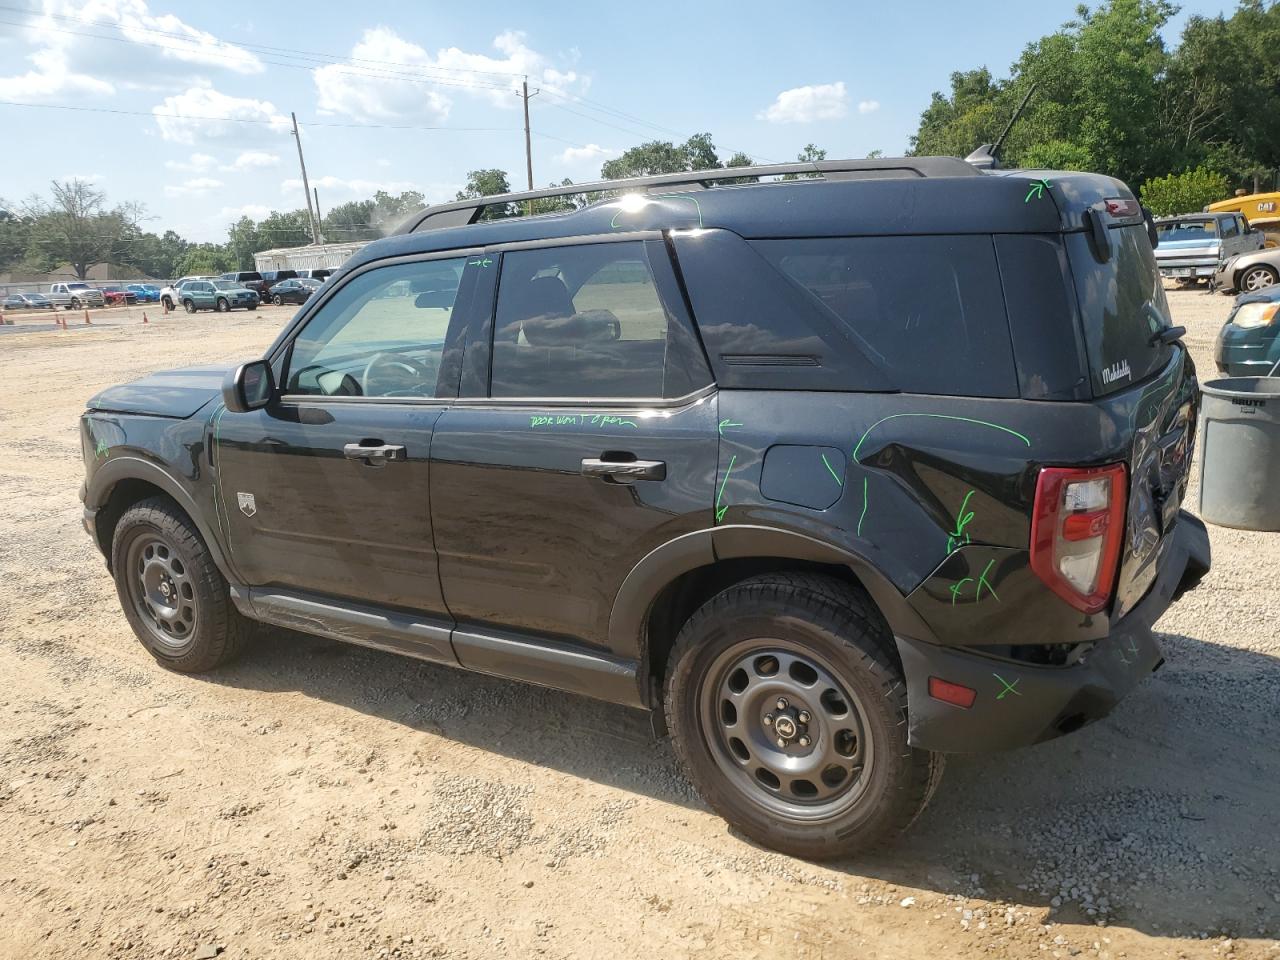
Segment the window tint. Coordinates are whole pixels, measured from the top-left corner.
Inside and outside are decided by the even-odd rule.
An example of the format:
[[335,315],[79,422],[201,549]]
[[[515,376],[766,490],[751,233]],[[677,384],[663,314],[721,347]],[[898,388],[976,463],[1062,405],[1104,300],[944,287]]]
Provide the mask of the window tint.
[[286,379],[287,394],[381,397],[434,397],[444,340],[456,299],[465,262],[464,258],[391,265],[359,274],[335,293],[307,323],[293,344]]
[[785,276],[798,285],[840,322],[853,345],[900,391],[931,394],[1006,397],[1019,395],[1007,321],[991,236],[965,235],[961,236],[906,236],[754,241],[755,248]]
[[509,252],[503,256],[496,311],[492,357],[491,395],[495,397],[675,397],[690,391],[689,377],[667,358],[678,353],[679,324],[671,318],[658,291],[643,243],[636,241]]
[[1239,232],[1238,222],[1233,216],[1222,220],[1222,237],[1227,238],[1236,236]]

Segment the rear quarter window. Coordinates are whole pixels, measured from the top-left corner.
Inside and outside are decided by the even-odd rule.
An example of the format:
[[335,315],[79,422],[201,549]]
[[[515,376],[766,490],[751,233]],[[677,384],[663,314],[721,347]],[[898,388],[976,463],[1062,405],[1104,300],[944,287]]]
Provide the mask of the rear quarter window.
[[753,241],[753,246],[787,279],[835,318],[865,356],[898,391],[927,394],[994,397],[1018,397],[1019,390],[992,236],[986,235],[827,238]]

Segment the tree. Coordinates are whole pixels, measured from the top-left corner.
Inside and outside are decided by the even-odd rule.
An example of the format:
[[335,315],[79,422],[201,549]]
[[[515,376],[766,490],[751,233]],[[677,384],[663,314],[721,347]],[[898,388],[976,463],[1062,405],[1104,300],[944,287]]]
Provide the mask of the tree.
[[29,244],[31,225],[31,218],[4,200],[0,198],[0,269],[21,262],[24,257]]
[[269,241],[265,242],[256,222],[248,216],[244,216],[228,228],[228,240],[227,247],[236,261],[235,270],[254,270],[254,253],[278,245]]
[[[510,193],[511,189],[506,172],[496,168],[469,171],[465,189],[456,194],[456,200],[465,200],[501,194]],[[485,207],[479,219],[483,220],[501,219],[517,214],[510,204],[499,204]]]
[[1166,216],[1200,211],[1210,203],[1227,198],[1229,191],[1229,184],[1226,177],[1202,166],[1160,178],[1149,179],[1142,184],[1139,191],[1143,203],[1157,216]]
[[312,243],[311,221],[307,210],[299,209],[287,212],[273,211],[256,225],[257,240],[261,245],[259,249],[283,248],[307,245]]
[[[827,159],[827,150],[818,148],[815,144],[809,143],[797,155],[796,160],[800,163],[812,163]],[[817,178],[818,174],[807,173],[805,174],[785,174],[781,179],[789,180]]]
[[378,206],[374,199],[356,201],[350,201],[331,208],[322,220],[322,233],[328,242],[340,242],[376,239],[383,234],[374,223],[374,216]]
[[603,179],[617,179],[700,170],[722,169],[723,165],[719,159],[711,136],[708,132],[692,135],[684,144],[677,146],[671,141],[650,141],[628,150],[619,157],[602,164],[602,175]]
[[52,204],[35,198],[25,212],[31,220],[28,242],[28,260],[45,269],[52,269],[65,263],[70,265],[78,278],[84,281],[93,265],[107,261],[128,226],[124,211],[105,211],[105,195],[79,180],[51,183]]
[[399,226],[406,218],[427,208],[424,195],[417,191],[405,191],[397,195],[392,195],[379,189],[374,196],[374,210],[369,222],[379,230],[379,236],[389,233]]
[[235,255],[224,245],[208,243],[191,245],[176,264],[174,272],[177,276],[198,275],[214,275],[233,270],[238,269]]

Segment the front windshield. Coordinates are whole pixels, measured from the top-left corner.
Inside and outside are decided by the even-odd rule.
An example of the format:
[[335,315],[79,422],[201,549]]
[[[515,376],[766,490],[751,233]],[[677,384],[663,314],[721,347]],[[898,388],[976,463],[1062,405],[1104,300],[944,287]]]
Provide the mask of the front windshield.
[[1157,224],[1157,231],[1160,242],[1164,243],[1172,241],[1206,241],[1216,239],[1218,235],[1217,221],[1212,219],[1175,221]]

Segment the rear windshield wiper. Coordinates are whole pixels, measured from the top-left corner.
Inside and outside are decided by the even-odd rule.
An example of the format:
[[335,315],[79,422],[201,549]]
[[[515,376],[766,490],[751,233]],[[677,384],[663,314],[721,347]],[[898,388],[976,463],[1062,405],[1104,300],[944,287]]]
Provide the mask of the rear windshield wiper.
[[1164,326],[1155,331],[1149,338],[1148,343],[1153,346],[1158,343],[1165,344],[1171,344],[1180,340],[1187,332],[1185,326]]

